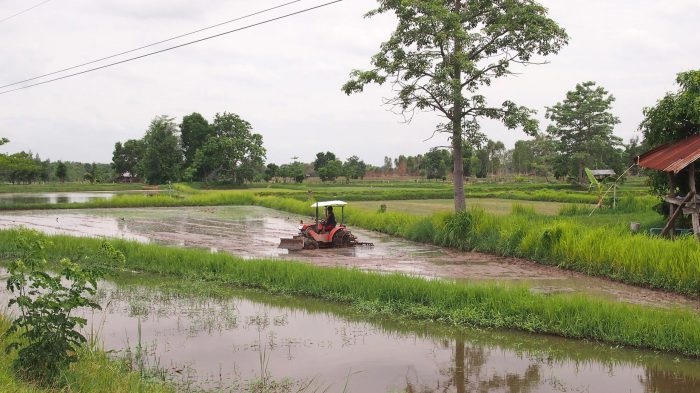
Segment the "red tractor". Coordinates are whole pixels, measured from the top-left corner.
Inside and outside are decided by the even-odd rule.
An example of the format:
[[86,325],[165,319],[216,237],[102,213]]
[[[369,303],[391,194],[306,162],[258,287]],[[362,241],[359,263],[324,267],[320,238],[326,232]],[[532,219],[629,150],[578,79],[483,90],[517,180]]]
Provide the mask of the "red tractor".
[[[296,251],[304,249],[313,250],[321,248],[334,248],[351,247],[359,245],[366,245],[371,246],[371,243],[364,243],[358,242],[356,237],[348,230],[344,223],[344,208],[348,203],[341,201],[328,201],[315,203],[310,206],[316,209],[315,223],[306,224],[302,220],[299,226],[299,234],[290,239],[282,239],[279,248],[284,248],[292,251]],[[341,207],[341,219],[340,224],[332,228],[326,228],[325,220],[319,219],[319,208],[323,207],[327,209],[330,207]]]

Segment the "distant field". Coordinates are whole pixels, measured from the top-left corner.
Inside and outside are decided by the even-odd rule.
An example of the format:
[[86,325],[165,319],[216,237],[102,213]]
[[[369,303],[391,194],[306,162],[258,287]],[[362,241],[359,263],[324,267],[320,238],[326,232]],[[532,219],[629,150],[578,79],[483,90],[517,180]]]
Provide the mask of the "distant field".
[[[353,202],[351,206],[372,210],[378,210],[381,204],[387,205],[387,211],[397,211],[419,215],[431,215],[437,212],[454,210],[454,204],[453,200],[439,199],[430,199],[428,200],[376,201],[371,201]],[[504,199],[492,199],[476,198],[467,200],[467,206],[477,206],[489,212],[500,215],[506,215],[511,213],[513,204],[519,204],[527,207],[531,207],[538,213],[546,215],[556,215],[564,204],[557,202],[519,201]]]

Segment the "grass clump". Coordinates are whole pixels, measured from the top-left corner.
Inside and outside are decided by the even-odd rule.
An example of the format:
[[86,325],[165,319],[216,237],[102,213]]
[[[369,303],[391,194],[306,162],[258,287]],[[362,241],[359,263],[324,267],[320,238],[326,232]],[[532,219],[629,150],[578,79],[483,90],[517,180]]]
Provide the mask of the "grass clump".
[[[125,363],[110,359],[105,353],[92,349],[83,348],[77,352],[77,361],[59,375],[53,386],[39,386],[17,378],[12,367],[16,354],[1,354],[0,359],[0,391],[18,393],[58,393],[62,392],[83,393],[105,392],[114,393],[129,393],[133,392],[152,393],[164,393],[174,391],[166,385],[142,380],[138,373],[129,371]],[[0,336],[10,327],[10,321],[0,314]],[[5,347],[6,339],[0,338],[0,347]]]
[[[669,310],[644,307],[582,296],[533,294],[525,288],[516,288],[487,284],[468,284],[426,280],[395,274],[388,275],[336,268],[323,268],[301,263],[263,259],[247,260],[223,253],[213,254],[203,250],[184,249],[114,240],[112,245],[126,256],[125,269],[161,274],[187,279],[195,278],[239,287],[258,288],[271,292],[301,295],[352,305],[368,312],[396,315],[417,320],[437,321],[452,325],[518,329],[529,332],[551,334],[569,338],[588,339],[615,344],[673,352],[694,357],[700,357],[700,317],[691,311],[676,309]],[[99,253],[102,240],[59,236],[50,236],[52,243],[46,250],[53,260],[79,254],[89,258]],[[456,231],[493,232],[487,226],[477,222],[479,218],[472,216],[474,223],[463,223],[470,213],[465,213],[455,222],[448,217],[442,223]],[[0,253],[6,258],[11,257],[13,250],[3,246],[9,240],[18,235],[18,231],[0,231]]]

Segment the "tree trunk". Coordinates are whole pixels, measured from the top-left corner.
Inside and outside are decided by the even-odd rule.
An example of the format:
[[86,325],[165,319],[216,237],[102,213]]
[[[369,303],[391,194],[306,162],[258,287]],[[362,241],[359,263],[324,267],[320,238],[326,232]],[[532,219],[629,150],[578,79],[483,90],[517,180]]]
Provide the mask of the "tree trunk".
[[[463,159],[462,150],[462,119],[463,101],[461,81],[462,71],[461,66],[457,60],[457,56],[462,50],[462,44],[459,38],[455,37],[455,44],[453,58],[452,93],[453,97],[452,140],[453,160],[454,166],[453,170],[454,198],[455,212],[466,211],[466,205],[464,189]],[[460,0],[455,0],[455,12],[460,14],[461,6]]]
[[581,185],[585,185],[586,183],[586,178],[584,168],[584,162],[580,160],[579,165],[578,171],[579,177],[579,182]]
[[454,167],[453,171],[454,193],[454,197],[455,211],[457,212],[466,210],[466,205],[464,187],[463,165],[462,146],[461,124],[457,126],[453,124],[452,143],[453,157]]

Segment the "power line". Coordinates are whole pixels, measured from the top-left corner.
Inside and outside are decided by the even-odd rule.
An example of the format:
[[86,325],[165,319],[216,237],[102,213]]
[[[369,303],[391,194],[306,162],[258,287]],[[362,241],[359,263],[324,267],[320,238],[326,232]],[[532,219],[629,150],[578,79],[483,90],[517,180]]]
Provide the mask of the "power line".
[[64,72],[113,58],[167,42],[208,30],[227,24],[245,19],[284,7],[301,1],[303,0],[295,0],[282,4],[233,19],[180,35],[142,46],[112,55],[93,60],[77,65],[66,68],[56,71],[26,79],[16,82],[0,86],[0,89],[28,82]]
[[337,3],[344,1],[342,0],[332,1],[291,13],[252,24],[214,35],[181,44],[171,47],[127,59],[97,67],[67,75],[13,89],[0,92],[1,95],[38,86],[80,75],[106,68],[140,59],[172,50],[180,48],[208,40],[266,24],[315,10]]
[[33,9],[45,4],[51,1],[52,0],[46,0],[44,1],[24,10],[9,16],[2,19],[0,19],[0,23],[4,22],[8,20],[18,16],[32,10]]

